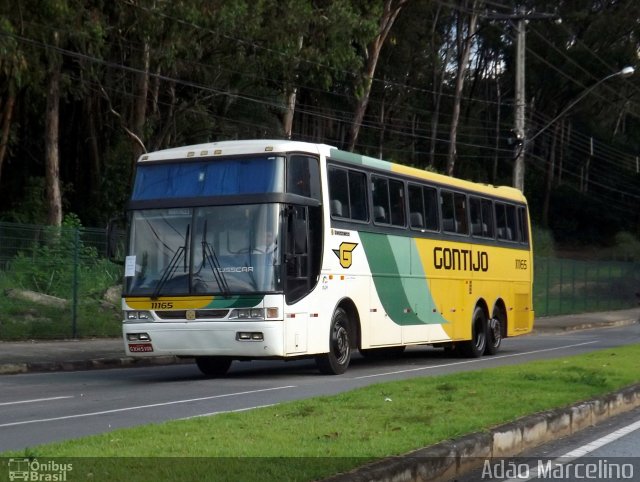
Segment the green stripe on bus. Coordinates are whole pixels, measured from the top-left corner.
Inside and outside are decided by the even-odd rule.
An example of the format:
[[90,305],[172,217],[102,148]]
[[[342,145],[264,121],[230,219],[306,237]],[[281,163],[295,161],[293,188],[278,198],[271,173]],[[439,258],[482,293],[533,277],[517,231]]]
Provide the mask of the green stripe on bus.
[[392,236],[381,234],[361,232],[360,236],[371,271],[376,291],[386,312],[395,324],[403,325],[438,324],[447,323],[436,308],[414,240],[408,237]]
[[221,296],[219,297],[214,297],[213,301],[206,308],[251,308],[256,306],[263,301],[264,297],[262,296],[234,296],[226,298]]

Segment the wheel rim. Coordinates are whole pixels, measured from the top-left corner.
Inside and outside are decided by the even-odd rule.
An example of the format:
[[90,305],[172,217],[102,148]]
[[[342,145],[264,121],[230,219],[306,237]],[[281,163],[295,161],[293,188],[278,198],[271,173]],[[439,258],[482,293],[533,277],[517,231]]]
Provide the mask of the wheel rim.
[[501,342],[501,327],[500,320],[496,318],[492,318],[489,323],[489,331],[492,345],[495,347],[499,346]]
[[479,315],[476,319],[474,323],[474,344],[478,351],[483,351],[486,345],[486,336],[485,331],[483,325],[484,321],[483,317]]
[[337,362],[342,365],[348,360],[350,351],[349,342],[349,338],[348,333],[346,329],[342,323],[339,322],[334,325],[333,348],[333,352]]

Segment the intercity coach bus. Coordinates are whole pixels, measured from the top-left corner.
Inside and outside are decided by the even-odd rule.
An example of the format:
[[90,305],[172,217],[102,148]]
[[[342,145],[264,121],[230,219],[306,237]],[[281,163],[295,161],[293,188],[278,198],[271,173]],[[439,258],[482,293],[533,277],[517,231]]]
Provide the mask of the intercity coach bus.
[[137,163],[134,187],[128,206],[128,229],[123,294],[123,334],[126,353],[135,357],[166,355],[194,358],[200,370],[208,376],[224,376],[234,360],[314,358],[321,373],[344,374],[356,349],[364,355],[400,353],[408,345],[433,345],[471,357],[495,354],[505,337],[529,333],[533,326],[532,289],[533,258],[527,203],[520,190],[478,184],[340,150],[326,145],[280,140],[249,140],[211,143],[163,150],[142,155]]

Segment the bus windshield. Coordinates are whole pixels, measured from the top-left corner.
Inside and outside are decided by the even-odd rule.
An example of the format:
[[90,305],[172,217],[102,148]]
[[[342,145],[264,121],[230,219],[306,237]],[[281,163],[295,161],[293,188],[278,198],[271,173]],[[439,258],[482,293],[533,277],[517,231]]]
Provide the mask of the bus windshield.
[[251,194],[278,192],[284,192],[284,157],[270,156],[268,157],[255,157],[203,160],[187,162],[170,161],[160,163],[138,164],[131,200],[136,201],[158,199]]
[[199,294],[221,295],[274,292],[282,291],[280,269],[281,263],[280,234],[279,230],[280,204],[254,204],[248,205],[138,210],[132,213],[129,249],[125,271],[125,294],[132,296],[157,296]]

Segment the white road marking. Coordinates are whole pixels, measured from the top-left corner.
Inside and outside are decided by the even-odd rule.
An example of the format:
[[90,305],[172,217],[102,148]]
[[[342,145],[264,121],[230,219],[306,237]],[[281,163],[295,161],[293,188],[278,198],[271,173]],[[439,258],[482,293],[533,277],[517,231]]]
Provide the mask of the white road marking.
[[640,429],[640,420],[617,430],[592,442],[567,453],[559,458],[564,459],[570,458],[575,459],[584,456],[594,451],[631,433],[639,429]]
[[437,365],[427,366],[409,369],[361,376],[352,378],[355,379],[362,379],[378,377],[413,372],[430,370],[438,368],[448,367],[466,364],[479,363],[487,362],[493,360],[505,358],[515,357],[546,352],[582,346],[597,343],[599,341],[592,341],[576,344],[568,345],[557,347],[512,354],[488,357]]
[[64,420],[116,413],[143,409],[160,407],[209,400],[231,397],[236,396],[247,395],[283,389],[296,388],[296,386],[283,386],[264,389],[233,393],[204,397],[166,402],[115,409],[56,417],[41,419],[27,420],[2,424],[0,424],[0,428],[15,426]]
[[596,440],[575,449],[547,463],[542,464],[538,463],[537,467],[531,471],[531,476],[527,478],[506,479],[504,482],[524,482],[538,478],[543,474],[543,470],[568,464],[584,456],[635,431],[640,429],[640,420],[633,423],[608,434]]
[[261,405],[231,410],[211,412],[178,419],[176,420],[188,420],[196,418],[206,417],[213,416],[226,413],[235,413],[249,411],[262,408],[272,407],[278,404],[267,404],[265,405]]
[[57,396],[59,397],[42,398],[38,399],[24,400],[10,402],[6,402],[0,403],[0,406],[16,405],[20,404],[35,403],[40,402],[57,400],[74,398],[74,396]]

